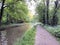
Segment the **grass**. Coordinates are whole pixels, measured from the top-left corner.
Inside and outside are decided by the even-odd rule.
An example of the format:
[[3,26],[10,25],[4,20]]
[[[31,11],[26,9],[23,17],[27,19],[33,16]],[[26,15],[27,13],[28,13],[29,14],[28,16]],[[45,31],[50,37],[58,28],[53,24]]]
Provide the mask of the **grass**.
[[44,28],[46,28],[48,32],[49,32],[54,36],[56,37],[59,42],[60,42],[60,25],[54,27],[48,26],[44,26]]
[[17,45],[34,45],[35,38],[35,34],[36,30],[37,29],[33,28],[29,30],[23,35],[24,36],[20,39],[18,39],[18,41],[14,44]]

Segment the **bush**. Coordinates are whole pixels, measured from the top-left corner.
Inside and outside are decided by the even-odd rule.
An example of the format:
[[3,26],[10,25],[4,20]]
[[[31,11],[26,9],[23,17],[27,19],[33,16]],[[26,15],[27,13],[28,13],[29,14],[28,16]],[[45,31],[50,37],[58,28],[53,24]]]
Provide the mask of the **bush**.
[[58,19],[57,15],[53,15],[52,19],[51,20],[51,24],[52,26],[56,26],[58,23]]
[[60,38],[60,30],[58,31],[53,32],[55,33],[55,37]]
[[45,26],[43,27],[47,29],[46,30],[52,34],[52,35],[56,37],[59,42],[60,40],[60,25],[58,25],[54,27],[49,26]]

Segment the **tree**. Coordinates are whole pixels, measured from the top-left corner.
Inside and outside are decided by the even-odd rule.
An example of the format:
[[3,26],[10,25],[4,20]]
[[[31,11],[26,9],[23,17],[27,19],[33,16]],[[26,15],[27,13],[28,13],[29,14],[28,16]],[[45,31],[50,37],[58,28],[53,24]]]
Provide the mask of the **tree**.
[[28,9],[26,4],[24,0],[6,0],[5,4],[8,6],[4,9],[4,13],[2,21],[3,22],[4,21],[5,23],[7,19],[6,18],[7,14],[9,14],[8,17],[8,22],[10,22],[11,24],[11,22],[15,23],[19,21],[20,20],[22,20],[26,22],[27,20],[28,22],[27,18],[29,17],[28,14]]
[[46,9],[45,0],[43,0],[37,5],[36,10],[36,11],[38,15],[39,21],[43,23],[44,25],[46,22]]
[[47,17],[47,24],[49,24],[49,0],[46,0],[47,12],[46,11]]
[[0,25],[1,27],[1,22],[3,14],[4,9],[3,5],[4,7],[5,0],[2,0],[2,5],[1,9],[0,20]]
[[56,26],[58,23],[57,11],[58,9],[58,0],[56,0],[55,3],[55,7],[53,16],[51,21],[53,22],[51,22],[52,26]]

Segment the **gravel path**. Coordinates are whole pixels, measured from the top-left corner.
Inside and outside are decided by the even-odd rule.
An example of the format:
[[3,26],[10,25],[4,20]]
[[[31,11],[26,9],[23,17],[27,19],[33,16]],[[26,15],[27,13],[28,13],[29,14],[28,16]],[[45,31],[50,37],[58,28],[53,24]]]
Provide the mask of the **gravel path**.
[[56,39],[54,38],[56,37],[54,37],[42,27],[38,25],[36,28],[37,32],[36,31],[35,43],[34,45],[60,45]]

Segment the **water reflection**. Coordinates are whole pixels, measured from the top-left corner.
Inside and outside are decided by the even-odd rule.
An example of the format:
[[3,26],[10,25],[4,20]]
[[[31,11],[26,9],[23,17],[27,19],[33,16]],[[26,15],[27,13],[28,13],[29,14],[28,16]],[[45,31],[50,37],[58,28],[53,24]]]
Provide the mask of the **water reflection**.
[[7,40],[6,35],[6,31],[1,31],[1,44],[3,45],[7,45]]
[[17,40],[17,39],[22,37],[25,32],[30,28],[32,27],[28,24],[24,24],[22,25],[17,27],[5,29],[5,31],[1,31],[0,41],[0,45],[14,45],[14,44]]

